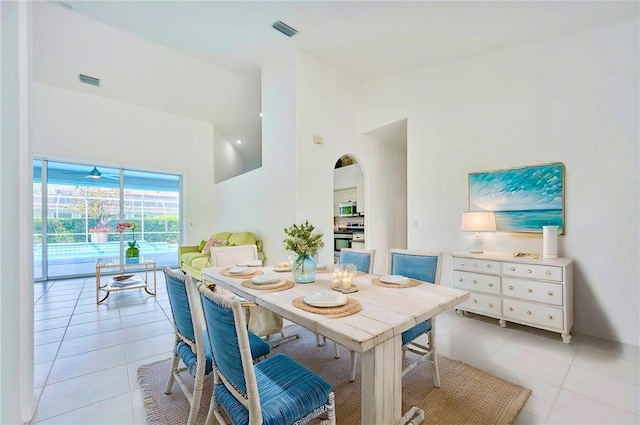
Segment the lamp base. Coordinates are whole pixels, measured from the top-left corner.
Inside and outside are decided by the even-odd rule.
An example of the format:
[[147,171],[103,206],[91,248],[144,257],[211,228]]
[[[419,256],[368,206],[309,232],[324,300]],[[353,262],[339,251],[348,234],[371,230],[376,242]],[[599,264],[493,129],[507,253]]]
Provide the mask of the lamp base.
[[471,242],[470,253],[483,253],[483,236],[478,232],[474,234],[474,236]]

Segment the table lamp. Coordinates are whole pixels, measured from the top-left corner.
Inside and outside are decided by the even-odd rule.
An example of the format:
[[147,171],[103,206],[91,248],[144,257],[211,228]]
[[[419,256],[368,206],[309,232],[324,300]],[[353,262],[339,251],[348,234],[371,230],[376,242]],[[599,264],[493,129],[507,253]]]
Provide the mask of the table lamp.
[[461,228],[462,231],[471,231],[476,232],[472,241],[470,252],[473,253],[483,253],[483,237],[480,232],[496,231],[495,214],[492,212],[464,212],[463,214]]

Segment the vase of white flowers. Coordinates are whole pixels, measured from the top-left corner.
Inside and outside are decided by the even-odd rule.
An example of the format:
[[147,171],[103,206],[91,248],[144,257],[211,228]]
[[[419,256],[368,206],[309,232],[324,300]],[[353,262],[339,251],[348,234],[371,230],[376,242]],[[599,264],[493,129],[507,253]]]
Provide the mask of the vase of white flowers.
[[315,227],[307,221],[299,225],[295,224],[292,226],[283,230],[287,236],[284,240],[286,250],[295,252],[297,256],[292,265],[292,272],[295,283],[310,283],[315,281],[317,272],[317,263],[313,257],[318,251],[324,247],[324,242],[322,241],[323,233],[314,233]]

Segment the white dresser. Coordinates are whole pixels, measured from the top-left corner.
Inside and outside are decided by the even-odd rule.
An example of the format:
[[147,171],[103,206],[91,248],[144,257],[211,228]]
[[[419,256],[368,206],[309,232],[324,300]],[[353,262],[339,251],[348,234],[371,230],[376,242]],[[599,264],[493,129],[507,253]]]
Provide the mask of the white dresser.
[[500,326],[505,327],[508,321],[560,333],[564,343],[570,343],[574,316],[573,311],[573,260],[564,258],[548,259],[536,259],[515,257],[510,253],[484,251],[483,255],[464,252],[453,253],[453,269],[454,287],[470,292],[470,299],[457,307],[458,314],[467,311],[499,319]]

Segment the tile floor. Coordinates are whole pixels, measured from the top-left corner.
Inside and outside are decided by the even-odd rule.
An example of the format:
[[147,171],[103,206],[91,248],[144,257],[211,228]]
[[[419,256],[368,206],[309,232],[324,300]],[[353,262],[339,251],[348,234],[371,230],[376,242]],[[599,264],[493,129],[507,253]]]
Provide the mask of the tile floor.
[[[136,373],[139,366],[169,357],[173,339],[169,307],[162,273],[158,272],[158,295],[155,299],[138,289],[114,293],[101,305],[95,305],[95,280],[91,278],[61,280],[35,284],[35,393],[41,400],[32,424],[145,424],[146,420]],[[639,348],[579,334],[574,335],[571,344],[563,344],[559,335],[513,324],[501,329],[495,320],[473,315],[460,317],[451,311],[438,316],[438,350],[443,355],[463,361],[503,378],[530,388],[533,392],[517,420],[516,424],[639,424]]]

